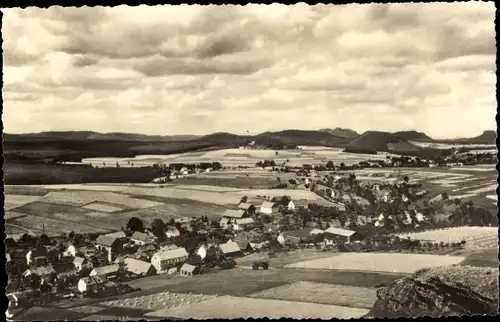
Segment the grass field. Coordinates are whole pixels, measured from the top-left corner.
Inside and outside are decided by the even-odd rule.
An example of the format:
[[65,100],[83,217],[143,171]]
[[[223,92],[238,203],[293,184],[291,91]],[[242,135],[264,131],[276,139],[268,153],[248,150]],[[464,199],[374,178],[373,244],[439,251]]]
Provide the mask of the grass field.
[[419,269],[423,268],[457,264],[464,260],[466,257],[454,256],[447,256],[420,254],[406,254],[384,253],[341,253],[337,255],[327,258],[313,260],[291,264],[286,266],[290,268],[301,268],[312,269],[335,270],[364,271],[381,272],[391,272],[401,274],[410,274]]
[[494,249],[485,249],[466,252],[461,254],[462,256],[466,256],[465,260],[461,262],[461,265],[480,267],[485,267],[498,268],[499,264],[498,257],[498,248]]
[[178,318],[189,319],[212,319],[251,318],[281,318],[286,317],[299,319],[302,318],[308,318],[331,319],[332,317],[345,319],[361,317],[369,311],[365,309],[359,309],[329,305],[273,300],[268,300],[227,296],[221,296],[213,299],[171,309],[160,310],[146,315],[153,316]]
[[369,309],[373,306],[377,298],[375,288],[353,287],[354,286],[336,285],[300,281],[291,284],[268,289],[263,291],[251,294],[249,297],[255,298],[281,300],[292,301],[344,306]]
[[333,255],[328,252],[318,251],[311,249],[306,249],[302,250],[297,250],[293,252],[285,254],[281,253],[276,254],[276,257],[268,258],[267,253],[254,253],[238,259],[236,261],[239,266],[250,266],[254,261],[261,260],[265,260],[269,262],[270,267],[277,268],[281,268],[287,265],[303,261],[330,257]]
[[197,302],[204,301],[214,298],[214,296],[199,294],[193,294],[173,293],[166,291],[168,292],[163,292],[154,294],[123,299],[124,300],[114,300],[101,303],[106,306],[118,307],[122,307],[136,309],[151,310],[155,311],[161,309],[172,308],[180,305],[184,305]]
[[408,238],[419,240],[432,241],[438,243],[442,242],[446,243],[459,242],[463,240],[466,240],[465,248],[470,249],[481,249],[498,248],[498,227],[454,227],[452,228],[438,229],[412,233],[408,234],[400,234],[399,237],[404,238]]

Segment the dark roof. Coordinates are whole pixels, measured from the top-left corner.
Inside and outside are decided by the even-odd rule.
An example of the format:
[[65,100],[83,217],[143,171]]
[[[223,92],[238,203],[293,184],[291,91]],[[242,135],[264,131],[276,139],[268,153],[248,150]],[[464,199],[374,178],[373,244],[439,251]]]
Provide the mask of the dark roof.
[[29,268],[28,270],[32,273],[30,274],[41,276],[49,275],[55,273],[54,267],[50,264],[49,265],[37,267]]
[[256,208],[255,207],[253,204],[249,203],[241,203],[238,205],[238,209],[245,210],[249,211],[252,207]]

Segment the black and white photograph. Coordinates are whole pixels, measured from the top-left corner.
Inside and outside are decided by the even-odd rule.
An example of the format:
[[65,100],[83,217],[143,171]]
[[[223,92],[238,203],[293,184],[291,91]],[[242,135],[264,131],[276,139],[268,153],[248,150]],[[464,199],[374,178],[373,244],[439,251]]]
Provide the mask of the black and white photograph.
[[499,304],[497,130],[495,2],[461,2],[334,4],[165,5],[2,8],[3,72],[2,101],[6,295],[8,321],[56,321],[224,319],[248,318],[339,319],[497,315]]

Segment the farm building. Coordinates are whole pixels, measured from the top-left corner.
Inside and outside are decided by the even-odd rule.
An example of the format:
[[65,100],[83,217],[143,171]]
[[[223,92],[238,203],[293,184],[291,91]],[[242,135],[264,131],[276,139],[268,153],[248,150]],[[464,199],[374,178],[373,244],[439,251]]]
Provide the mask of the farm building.
[[50,265],[29,268],[23,273],[23,277],[32,276],[37,276],[43,278],[47,278],[55,275],[56,273],[52,264],[48,264]]
[[243,218],[241,219],[236,219],[235,221],[235,225],[234,225],[237,230],[242,230],[253,227],[255,224],[255,222],[253,218]]
[[76,276],[78,273],[77,269],[75,267],[72,263],[59,263],[61,264],[56,264],[53,266],[55,272],[58,279],[64,279]]
[[136,231],[131,237],[130,239],[134,244],[139,245],[144,245],[153,243],[153,240],[148,234]]
[[104,235],[109,237],[116,238],[123,243],[125,243],[126,242],[128,238],[124,232],[122,231],[117,231],[119,232],[115,232]]
[[237,240],[235,241],[239,248],[245,256],[246,253],[247,254],[252,253],[254,250],[250,242],[246,241]]
[[104,276],[107,278],[111,278],[116,277],[121,267],[117,264],[112,264],[108,265],[94,268],[90,273],[89,276]]
[[317,237],[314,236],[319,236],[323,234],[323,231],[319,229],[304,228],[299,230],[294,230],[282,232],[280,235],[283,238],[278,238],[278,242],[282,243],[287,244],[297,245],[301,243],[306,243],[313,242]]
[[233,220],[236,219],[240,219],[248,217],[248,215],[246,211],[240,209],[236,210],[232,209],[226,209],[224,213],[222,215],[223,218],[228,218]]
[[139,276],[148,276],[153,275],[155,274],[155,270],[154,266],[150,263],[142,261],[132,258],[125,258],[124,261],[126,271]]
[[77,250],[75,246],[71,244],[70,244],[63,253],[63,256],[68,257],[75,257],[77,252]]
[[73,264],[75,268],[78,272],[85,268],[89,266],[89,262],[86,258],[82,257],[75,257],[73,260]]
[[104,235],[100,235],[97,239],[95,245],[97,249],[104,250],[108,253],[108,262],[112,262],[114,259],[122,250],[123,245],[118,238]]
[[264,201],[260,207],[260,212],[264,214],[272,214],[278,211],[278,205],[277,207],[276,203],[272,202]]
[[170,226],[169,226],[166,231],[166,236],[169,238],[174,238],[180,236],[180,232],[179,231],[176,227]]
[[242,255],[242,252],[237,243],[231,240],[230,239],[227,243],[219,245],[219,248],[222,254],[227,257],[237,257]]
[[338,228],[331,227],[325,231],[324,234],[324,239],[326,244],[332,244],[340,242],[343,243],[348,243],[357,240],[361,240],[362,236],[358,233],[354,231]]
[[28,265],[43,265],[47,263],[48,263],[48,258],[49,254],[46,247],[40,246],[40,247],[33,248],[35,249],[29,251],[26,255],[26,260]]
[[88,276],[90,277],[85,277],[80,279],[77,285],[78,290],[82,293],[95,293],[105,288],[105,284],[107,283],[107,279],[105,277],[101,276]]
[[250,216],[254,214],[256,209],[254,205],[250,203],[241,203],[238,205],[238,209],[241,210],[245,211]]
[[153,255],[151,259],[151,263],[155,268],[159,272],[177,265],[181,263],[185,262],[189,255],[185,249],[181,247],[169,250],[160,250]]
[[180,273],[185,276],[189,276],[198,275],[200,272],[200,266],[198,265],[193,265],[186,263],[184,263],[182,267],[180,269]]

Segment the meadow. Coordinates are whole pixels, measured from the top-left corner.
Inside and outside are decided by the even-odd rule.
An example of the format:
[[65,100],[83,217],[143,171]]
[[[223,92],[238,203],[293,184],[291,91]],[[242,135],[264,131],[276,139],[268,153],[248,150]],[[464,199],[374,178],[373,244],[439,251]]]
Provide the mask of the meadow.
[[286,317],[299,319],[304,318],[330,319],[334,317],[342,319],[358,318],[369,312],[369,310],[329,305],[276,300],[247,298],[227,296],[223,296],[209,300],[169,309],[160,310],[153,313],[146,314],[146,316],[152,316],[187,319],[208,319],[255,318],[282,318]]
[[319,269],[326,270],[370,271],[373,272],[391,272],[399,274],[410,274],[420,269],[424,268],[458,264],[466,258],[459,256],[446,256],[422,254],[379,253],[341,253],[329,258],[325,258],[296,263],[284,266],[290,268]]

